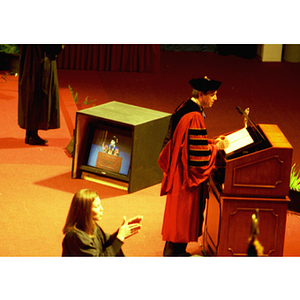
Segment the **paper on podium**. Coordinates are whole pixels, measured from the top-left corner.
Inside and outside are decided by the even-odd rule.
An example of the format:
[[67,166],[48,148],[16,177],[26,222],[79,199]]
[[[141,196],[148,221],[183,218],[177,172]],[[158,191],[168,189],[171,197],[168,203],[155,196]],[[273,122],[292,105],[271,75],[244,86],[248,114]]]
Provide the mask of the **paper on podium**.
[[224,150],[226,154],[229,154],[235,151],[253,143],[254,143],[254,141],[252,137],[250,135],[246,128],[244,128],[242,129],[237,131],[233,133],[226,136],[229,141],[229,147],[225,149]]

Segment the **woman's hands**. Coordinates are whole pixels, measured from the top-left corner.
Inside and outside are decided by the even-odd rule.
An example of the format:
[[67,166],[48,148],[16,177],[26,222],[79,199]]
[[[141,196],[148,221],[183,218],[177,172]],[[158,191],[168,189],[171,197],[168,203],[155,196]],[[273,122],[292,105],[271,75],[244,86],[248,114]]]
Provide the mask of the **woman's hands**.
[[[137,215],[139,216],[136,216],[128,220],[128,224],[140,223],[143,219],[143,216]],[[124,221],[123,222],[124,224]]]
[[137,216],[128,220],[127,220],[125,216],[124,217],[123,222],[120,228],[119,229],[117,236],[117,238],[123,241],[127,238],[131,237],[131,236],[136,234],[139,233],[142,226],[140,223],[143,219],[143,216],[139,216],[141,215]]

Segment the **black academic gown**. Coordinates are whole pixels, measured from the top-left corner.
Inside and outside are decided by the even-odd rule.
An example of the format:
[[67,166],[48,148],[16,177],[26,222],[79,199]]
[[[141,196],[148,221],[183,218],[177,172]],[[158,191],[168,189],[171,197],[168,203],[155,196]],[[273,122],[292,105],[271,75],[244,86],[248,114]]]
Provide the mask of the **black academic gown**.
[[65,236],[63,240],[62,245],[63,250],[62,252],[62,256],[121,256],[125,256],[121,248],[124,243],[118,239],[117,236],[118,231],[111,235],[106,233],[96,224],[93,238],[83,231],[78,229],[71,229]]
[[22,129],[31,130],[42,130],[55,129],[60,127],[60,119],[59,96],[56,57],[62,50],[62,45],[20,45],[19,83],[18,116],[18,124]]

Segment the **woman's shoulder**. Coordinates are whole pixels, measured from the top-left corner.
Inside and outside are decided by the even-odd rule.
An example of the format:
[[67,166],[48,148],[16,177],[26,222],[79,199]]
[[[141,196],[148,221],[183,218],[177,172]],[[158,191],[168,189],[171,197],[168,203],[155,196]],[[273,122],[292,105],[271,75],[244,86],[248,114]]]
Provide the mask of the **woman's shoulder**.
[[63,241],[63,252],[66,254],[62,256],[98,256],[97,251],[95,244],[93,240],[88,234],[81,230],[74,228],[73,228],[66,233],[64,238]]
[[[85,232],[81,230],[76,228],[71,228],[65,235],[65,239],[79,239],[83,241],[90,242],[92,239],[92,237]],[[97,224],[96,225],[94,232],[94,236],[105,236],[105,238],[107,234],[103,232],[102,228]]]
[[88,234],[81,230],[80,229],[72,228],[65,234],[65,239],[68,240],[77,240],[77,239],[82,241],[86,241],[90,242],[91,239]]
[[79,229],[75,228],[71,228],[66,234],[66,236],[81,235],[87,234],[85,232]]

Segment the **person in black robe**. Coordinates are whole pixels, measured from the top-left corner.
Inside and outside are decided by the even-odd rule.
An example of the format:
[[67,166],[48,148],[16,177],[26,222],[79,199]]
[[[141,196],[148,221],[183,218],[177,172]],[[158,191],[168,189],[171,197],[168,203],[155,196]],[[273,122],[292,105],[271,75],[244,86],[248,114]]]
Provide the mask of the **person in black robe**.
[[20,45],[19,74],[19,87],[18,110],[18,124],[21,128],[26,130],[25,143],[31,145],[45,145],[48,141],[39,137],[38,130],[47,130],[60,128],[60,118],[59,95],[56,59],[57,55],[62,51],[64,45],[37,45],[33,44],[25,45]]

